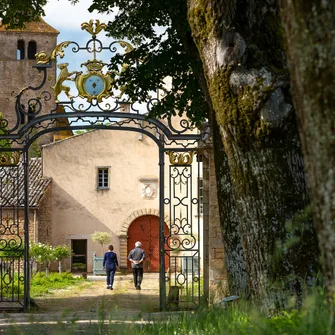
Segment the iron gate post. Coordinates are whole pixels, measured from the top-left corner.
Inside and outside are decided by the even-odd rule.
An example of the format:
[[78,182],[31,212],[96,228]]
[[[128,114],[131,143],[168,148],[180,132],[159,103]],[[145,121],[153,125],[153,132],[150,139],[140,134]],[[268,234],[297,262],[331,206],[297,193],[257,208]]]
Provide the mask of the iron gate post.
[[29,163],[28,148],[26,148],[23,154],[24,164],[23,162],[24,170],[24,304],[23,308],[26,312],[30,307],[30,278],[29,271],[30,273],[29,260]]
[[164,246],[165,242],[164,229],[165,222],[164,221],[164,153],[163,148],[159,147],[159,183],[160,187],[159,192],[159,208],[160,230],[160,238],[159,242],[160,248],[159,246],[160,251],[159,256],[160,254],[160,271],[159,275],[160,285],[160,310],[166,310],[166,292],[165,269],[165,250]]

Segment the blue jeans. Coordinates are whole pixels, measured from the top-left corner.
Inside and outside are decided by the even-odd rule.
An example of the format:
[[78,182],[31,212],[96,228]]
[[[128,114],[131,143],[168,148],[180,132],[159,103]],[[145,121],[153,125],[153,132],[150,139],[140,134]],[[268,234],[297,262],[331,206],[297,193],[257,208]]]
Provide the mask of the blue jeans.
[[106,269],[107,279],[107,286],[110,286],[112,289],[114,281],[114,277],[116,270],[115,268],[108,268]]

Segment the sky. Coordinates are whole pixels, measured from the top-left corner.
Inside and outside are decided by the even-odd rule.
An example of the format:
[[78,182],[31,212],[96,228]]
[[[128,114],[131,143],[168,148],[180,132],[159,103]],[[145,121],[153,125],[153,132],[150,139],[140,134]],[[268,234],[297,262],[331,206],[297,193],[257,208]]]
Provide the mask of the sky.
[[[92,19],[94,20],[99,19],[101,23],[106,23],[113,18],[113,14],[98,14],[98,12],[89,13],[88,9],[92,2],[92,0],[81,0],[75,5],[71,5],[70,0],[49,0],[44,10],[46,15],[43,18],[47,23],[60,32],[57,39],[57,44],[58,44],[64,41],[75,41],[83,48],[91,37],[91,35],[87,32],[82,30],[80,25],[84,22],[88,22]],[[93,58],[93,55],[84,50],[77,53],[72,53],[72,45],[70,45],[66,48],[64,48],[65,55],[63,59],[57,58],[57,63],[69,63],[68,68],[69,71],[81,71],[86,72],[86,68],[80,67],[81,64]],[[109,61],[113,55],[110,51],[106,51],[97,54],[97,59],[109,63]],[[101,31],[97,36],[98,39],[102,41],[104,46],[108,46],[114,40],[105,36],[105,32]],[[76,89],[73,82],[67,81],[66,85],[71,87],[71,93],[75,93]],[[63,92],[60,97],[62,101],[62,95],[66,101],[67,100]],[[117,51],[123,50],[120,46]],[[80,98],[76,98],[82,102],[83,102]]]
[[92,13],[89,12],[88,9],[92,2],[92,0],[80,0],[78,4],[72,6],[69,0],[49,0],[45,8],[45,15],[44,20],[60,32],[58,36],[58,42],[66,40],[75,40],[86,35],[81,29],[81,23],[87,22],[91,19],[100,19],[100,23],[101,22],[109,23],[107,22],[114,16],[103,14],[98,14],[96,11]]
[[[92,2],[92,0],[81,0],[75,5],[71,5],[70,0],[49,0],[45,8],[45,15],[44,20],[50,25],[60,32],[57,39],[58,44],[64,41],[76,41],[80,46],[84,46],[91,36],[88,32],[81,30],[81,24],[84,22],[88,22],[92,19],[99,19],[101,23],[106,23],[113,18],[113,14],[99,14],[96,12],[90,13],[88,9]],[[74,54],[71,51],[71,45],[65,51],[65,57],[62,61],[70,63],[69,68],[71,71],[71,65],[74,65],[73,61],[78,64],[86,61],[92,58],[87,52],[82,51],[78,53]],[[104,30],[98,34],[98,38],[107,46],[113,41],[105,35]],[[112,54],[110,53],[99,54],[98,58],[107,61],[111,58]]]
[[[48,3],[44,9],[46,16],[42,18],[50,25],[60,32],[57,39],[57,44],[58,44],[64,41],[76,41],[81,47],[85,46],[87,41],[92,37],[88,32],[81,30],[81,24],[92,19],[99,19],[101,23],[107,23],[113,19],[113,13],[107,14],[100,14],[96,11],[90,13],[88,9],[92,3],[92,0],[81,0],[75,5],[71,5],[70,0],[48,0]],[[73,53],[71,49],[71,44],[68,47],[64,49],[65,55],[63,59],[58,58],[57,63],[69,63],[68,70],[71,71],[82,71],[86,72],[86,69],[79,66],[88,60],[94,57],[86,51],[81,51],[77,53]],[[106,50],[105,52],[97,54],[97,59],[108,63],[113,55],[114,54]],[[103,31],[98,34],[97,38],[102,41],[104,46],[108,46],[114,40],[105,36],[105,32]],[[148,111],[145,106],[147,104],[135,104],[134,107],[140,110],[140,113],[144,113]],[[67,81],[65,84],[71,87],[71,92],[76,91],[76,89],[73,82]],[[123,48],[117,45],[117,52],[123,52]],[[156,95],[154,91],[152,95]]]

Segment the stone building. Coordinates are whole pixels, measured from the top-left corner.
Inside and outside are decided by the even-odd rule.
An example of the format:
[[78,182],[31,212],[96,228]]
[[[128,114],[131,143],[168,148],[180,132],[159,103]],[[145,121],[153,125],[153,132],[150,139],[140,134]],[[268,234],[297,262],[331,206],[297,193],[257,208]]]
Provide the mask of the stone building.
[[[58,31],[49,25],[41,18],[39,22],[33,22],[26,24],[25,30],[7,29],[0,24],[0,111],[9,122],[8,127],[9,129],[15,126],[17,119],[21,125],[34,117],[34,109],[35,101],[29,101],[29,99],[40,95],[42,98],[42,91],[28,91],[24,92],[23,106],[22,107],[28,115],[21,113],[18,119],[14,109],[15,105],[15,99],[21,90],[29,86],[37,87],[41,84],[42,78],[38,75],[38,71],[32,66],[36,64],[35,54],[42,51],[50,54],[57,44],[57,39]],[[49,101],[45,101],[41,113],[45,113],[54,107],[54,100],[50,99]],[[49,83],[53,85],[56,75],[56,67],[53,66]],[[47,135],[40,139],[40,143],[46,143],[51,141],[51,135]]]
[[[75,263],[84,263],[86,271],[93,272],[93,254],[103,254],[100,245],[92,242],[91,235],[94,231],[104,231],[112,233],[112,241],[119,256],[121,268],[127,269],[127,255],[136,240],[144,240],[149,256],[145,266],[148,271],[158,271],[159,263],[158,232],[158,150],[156,145],[147,137],[137,133],[105,130],[98,130],[75,136],[68,131],[43,137],[39,142],[43,144],[42,157],[33,159],[32,164],[35,174],[30,183],[30,197],[36,195],[34,202],[30,204],[30,239],[34,241],[53,244],[69,244],[74,251],[74,256],[67,260],[67,269],[75,270]],[[25,30],[6,30],[0,26],[0,110],[9,121],[9,127],[14,126],[17,119],[14,109],[16,95],[26,86],[39,86],[41,79],[33,67],[35,63],[34,54],[43,50],[49,55],[57,44],[57,31],[41,19],[38,23],[29,23]],[[206,158],[201,175],[203,185],[201,198],[203,202],[200,218],[195,217],[200,223],[200,229],[197,233],[201,238],[201,256],[204,279],[209,284],[211,301],[225,293],[224,254],[218,212],[214,164],[211,149],[203,153]],[[42,109],[46,114],[56,107],[52,98]],[[54,65],[51,78],[50,85],[54,83],[57,71]],[[34,116],[20,115],[22,124]],[[29,109],[29,96],[26,96],[26,110]],[[166,214],[165,221],[168,230],[169,218]],[[23,217],[20,210],[20,223]]]

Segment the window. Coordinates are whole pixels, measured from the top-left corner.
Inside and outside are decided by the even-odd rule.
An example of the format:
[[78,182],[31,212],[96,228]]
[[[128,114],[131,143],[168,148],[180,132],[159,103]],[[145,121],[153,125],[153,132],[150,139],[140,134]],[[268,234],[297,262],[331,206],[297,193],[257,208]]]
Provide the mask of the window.
[[109,189],[109,167],[100,167],[96,170],[98,171],[97,182],[97,189]]
[[28,59],[36,59],[35,54],[36,56],[37,50],[37,45],[35,41],[30,41],[28,44]]
[[17,45],[17,60],[23,60],[25,57],[25,44],[24,40],[20,40],[22,39],[18,40]]

